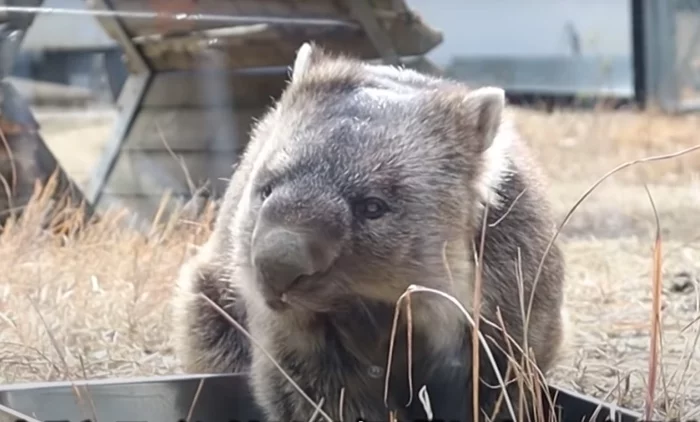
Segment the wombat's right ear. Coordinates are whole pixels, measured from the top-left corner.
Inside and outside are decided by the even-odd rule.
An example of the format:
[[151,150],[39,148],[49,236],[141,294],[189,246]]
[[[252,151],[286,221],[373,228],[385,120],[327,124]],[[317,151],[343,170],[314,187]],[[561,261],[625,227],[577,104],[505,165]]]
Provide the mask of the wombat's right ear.
[[463,100],[463,104],[466,108],[469,124],[476,129],[477,139],[481,151],[485,151],[491,146],[500,127],[502,117],[505,106],[505,92],[502,88],[494,87],[482,87],[469,92]]
[[312,66],[320,60],[323,55],[323,52],[321,48],[317,46],[312,42],[306,42],[298,49],[295,60],[293,65],[291,78],[292,82],[296,82],[300,81]]

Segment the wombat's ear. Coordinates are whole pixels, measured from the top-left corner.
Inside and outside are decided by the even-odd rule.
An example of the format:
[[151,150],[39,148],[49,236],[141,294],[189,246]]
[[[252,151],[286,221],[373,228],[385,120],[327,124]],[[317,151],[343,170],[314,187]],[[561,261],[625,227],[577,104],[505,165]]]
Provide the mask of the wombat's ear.
[[505,92],[502,88],[494,87],[482,87],[469,92],[463,100],[463,105],[466,109],[468,119],[471,126],[476,129],[477,141],[480,145],[480,150],[484,151],[491,146],[499,129],[505,105]]
[[322,49],[312,42],[305,42],[297,51],[296,57],[292,69],[292,74],[291,76],[292,82],[297,82],[301,80],[311,67],[321,59],[324,53]]

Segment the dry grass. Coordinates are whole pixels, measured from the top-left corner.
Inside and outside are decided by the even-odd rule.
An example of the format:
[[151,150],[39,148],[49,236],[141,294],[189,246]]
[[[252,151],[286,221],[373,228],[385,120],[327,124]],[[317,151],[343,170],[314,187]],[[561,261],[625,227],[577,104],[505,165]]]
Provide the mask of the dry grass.
[[[169,288],[173,275],[186,256],[189,244],[202,242],[208,231],[207,224],[187,227],[160,227],[148,236],[117,228],[125,213],[104,216],[101,221],[70,237],[53,236],[37,229],[48,201],[40,198],[30,204],[21,223],[8,225],[0,237],[0,259],[4,264],[5,271],[0,304],[0,317],[3,321],[0,337],[0,371],[5,381],[75,379],[87,374],[91,377],[127,376],[137,374],[164,374],[176,368],[169,348],[167,331]],[[50,336],[54,336],[60,348],[54,347]]]
[[[700,314],[700,218],[700,151],[671,160],[631,167],[607,180],[581,205],[565,228],[561,240],[567,258],[568,274],[567,294],[575,329],[572,335],[572,347],[550,377],[560,385],[600,397],[607,397],[641,412],[647,383],[655,219],[643,183],[648,185],[658,211],[663,242],[663,277],[664,281],[661,362],[655,403],[658,415],[700,417],[700,384],[693,382],[700,369],[700,359],[690,354],[696,347],[700,323],[691,324]],[[90,226],[73,239],[55,239],[37,230],[38,215],[45,204],[36,200],[28,218],[0,235],[0,260],[5,282],[0,285],[0,382],[8,382],[164,374],[180,370],[169,343],[169,300],[175,273],[188,252],[188,243],[199,243],[207,237],[206,223],[159,228],[149,236],[118,229],[111,217]],[[594,180],[624,161],[677,151],[698,143],[699,116],[670,117],[652,113],[559,111],[551,115],[518,109],[516,115],[520,129],[529,138],[551,180],[551,196],[559,221]],[[58,349],[52,343],[49,333],[54,336]],[[52,143],[51,133],[43,134]]]

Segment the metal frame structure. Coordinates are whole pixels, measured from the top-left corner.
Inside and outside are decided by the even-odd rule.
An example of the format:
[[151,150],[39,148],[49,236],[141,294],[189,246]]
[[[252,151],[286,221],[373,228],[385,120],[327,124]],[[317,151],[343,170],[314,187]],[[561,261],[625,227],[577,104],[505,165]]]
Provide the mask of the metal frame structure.
[[649,82],[645,79],[647,74],[645,64],[647,53],[645,50],[646,45],[644,38],[644,30],[646,27],[645,20],[647,13],[643,0],[630,0],[632,31],[632,60],[634,80],[633,82],[635,102],[641,106],[645,105],[647,97],[647,89]]
[[[159,376],[144,378],[118,379],[21,384],[0,386],[0,414],[14,412],[11,416],[29,421],[38,419],[55,421],[84,420],[136,421],[143,420],[196,420],[212,422],[262,420],[261,412],[253,403],[252,395],[246,379],[246,373],[224,375],[204,374]],[[563,421],[630,422],[641,420],[641,415],[626,409],[622,409],[589,396],[582,395],[559,387],[549,386],[549,395],[555,403],[555,411]],[[33,418],[26,416],[31,412]]]

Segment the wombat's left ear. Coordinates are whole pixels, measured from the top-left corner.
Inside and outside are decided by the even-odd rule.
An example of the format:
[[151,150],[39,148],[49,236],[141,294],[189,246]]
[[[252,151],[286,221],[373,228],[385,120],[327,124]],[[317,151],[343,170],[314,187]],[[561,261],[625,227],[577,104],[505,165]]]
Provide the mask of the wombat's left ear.
[[463,100],[463,105],[466,109],[469,120],[470,126],[476,130],[476,134],[481,151],[484,151],[491,146],[499,129],[506,101],[504,89],[496,87],[482,87],[469,92]]
[[292,74],[291,76],[292,82],[297,82],[301,80],[311,67],[321,59],[324,54],[322,48],[311,42],[306,42],[297,50],[296,57],[292,69]]

